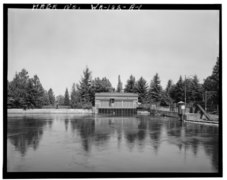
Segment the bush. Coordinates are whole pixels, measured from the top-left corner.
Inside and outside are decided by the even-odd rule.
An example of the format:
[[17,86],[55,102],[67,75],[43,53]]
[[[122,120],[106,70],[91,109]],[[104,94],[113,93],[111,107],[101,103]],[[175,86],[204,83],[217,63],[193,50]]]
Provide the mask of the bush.
[[92,103],[88,102],[90,103],[84,103],[82,106],[83,109],[92,109],[93,105],[92,107]]

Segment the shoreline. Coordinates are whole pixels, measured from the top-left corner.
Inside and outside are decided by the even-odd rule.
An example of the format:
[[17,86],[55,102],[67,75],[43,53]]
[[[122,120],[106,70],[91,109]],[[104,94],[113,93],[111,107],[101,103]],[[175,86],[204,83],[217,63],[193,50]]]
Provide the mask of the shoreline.
[[29,109],[25,110],[21,109],[7,109],[7,113],[8,115],[11,114],[93,114],[93,113],[92,109]]
[[[52,114],[60,114],[79,115],[89,115],[96,114],[94,110],[92,109],[29,109],[25,110],[21,109],[7,109],[7,116],[24,115],[33,115]],[[200,119],[199,116],[201,115],[192,113],[186,113],[184,116],[184,121],[186,122],[203,124],[209,124],[218,125],[219,123],[218,119],[215,118],[211,121],[206,120],[204,119]],[[158,110],[159,113],[168,117],[172,117],[178,119],[178,113],[176,112],[162,111]],[[142,113],[139,111],[138,110],[137,115],[141,115],[148,116],[151,114],[149,113]]]

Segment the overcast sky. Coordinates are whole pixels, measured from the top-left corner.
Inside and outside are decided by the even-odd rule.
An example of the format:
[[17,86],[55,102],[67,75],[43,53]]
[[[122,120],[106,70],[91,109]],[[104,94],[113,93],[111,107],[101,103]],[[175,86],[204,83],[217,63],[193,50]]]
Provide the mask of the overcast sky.
[[118,75],[120,75],[124,87],[128,78],[132,74],[138,79],[142,76],[146,79],[149,85],[155,73],[159,73],[162,85],[165,89],[168,80],[171,79],[176,83],[180,75],[185,76],[189,76],[197,74],[200,82],[212,73],[212,69],[215,64],[219,51],[219,16],[218,11],[203,10],[197,11],[191,10],[187,11],[167,10],[136,10],[132,11],[126,10],[113,10],[111,11],[99,10],[32,10],[10,9],[8,16],[8,80],[12,80],[16,72],[20,72],[23,67],[28,71],[30,76],[37,74],[40,79],[43,86],[47,91],[51,87],[54,91],[55,95],[64,94],[66,87],[71,91],[72,84],[79,82],[86,66],[92,71],[92,77],[108,77],[115,89],[118,81]]

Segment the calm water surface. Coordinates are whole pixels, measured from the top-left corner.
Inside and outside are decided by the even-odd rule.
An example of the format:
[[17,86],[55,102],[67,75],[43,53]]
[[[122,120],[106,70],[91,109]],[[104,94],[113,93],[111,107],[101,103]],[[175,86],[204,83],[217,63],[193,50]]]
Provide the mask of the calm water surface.
[[7,168],[10,172],[14,171],[18,172],[31,171],[68,171],[77,172],[86,171],[100,172],[112,171],[155,172],[218,172],[218,127],[214,126],[188,123],[183,123],[174,119],[162,117],[113,117],[87,116],[61,115],[57,114],[55,115],[32,115],[8,117],[7,154]]

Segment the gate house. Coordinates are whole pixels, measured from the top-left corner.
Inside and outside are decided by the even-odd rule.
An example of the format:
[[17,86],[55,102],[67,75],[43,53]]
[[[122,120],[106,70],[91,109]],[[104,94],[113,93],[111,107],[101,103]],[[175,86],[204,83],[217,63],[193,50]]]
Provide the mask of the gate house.
[[96,93],[95,96],[95,106],[97,110],[98,113],[117,114],[125,114],[129,115],[132,114],[136,114],[136,110],[138,102],[138,94],[132,93],[111,93],[107,92],[109,93]]

